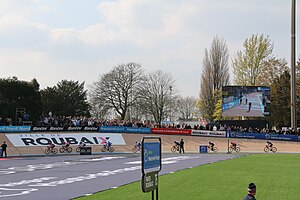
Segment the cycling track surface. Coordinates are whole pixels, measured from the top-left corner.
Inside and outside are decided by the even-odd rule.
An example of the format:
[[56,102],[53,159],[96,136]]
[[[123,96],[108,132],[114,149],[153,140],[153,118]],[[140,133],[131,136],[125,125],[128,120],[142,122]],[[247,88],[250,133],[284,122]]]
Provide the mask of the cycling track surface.
[[[95,155],[48,156],[30,157],[15,157],[4,161],[0,161],[0,199],[11,200],[52,200],[54,199],[65,200],[88,195],[96,192],[114,188],[136,181],[140,181],[141,177],[141,161],[140,154],[117,154]],[[220,161],[222,160],[231,159],[241,156],[237,154],[162,154],[162,170],[159,174],[161,175],[171,173],[180,170]]]
[[[262,99],[262,94],[257,92],[255,93],[251,93],[249,94],[244,98],[242,103],[235,106],[227,110],[222,113],[222,116],[259,116],[263,117],[264,116],[263,111],[263,107],[261,97]],[[253,103],[252,104],[250,111],[249,110],[249,102]],[[245,100],[247,97],[247,103],[246,105]]]

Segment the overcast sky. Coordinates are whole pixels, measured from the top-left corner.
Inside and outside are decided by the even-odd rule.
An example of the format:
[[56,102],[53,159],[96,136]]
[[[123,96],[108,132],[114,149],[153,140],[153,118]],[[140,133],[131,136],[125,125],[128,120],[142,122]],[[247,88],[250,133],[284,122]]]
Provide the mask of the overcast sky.
[[[268,34],[275,45],[274,55],[290,61],[290,20],[291,0],[0,0],[0,78],[15,76],[22,80],[29,81],[35,77],[43,88],[54,85],[59,81],[63,79],[85,81],[87,87],[97,80],[100,74],[107,73],[114,66],[121,63],[135,62],[140,63],[147,72],[152,72],[159,69],[170,73],[176,81],[177,89],[182,96],[191,96],[198,97],[200,85],[200,79],[204,49],[210,47],[213,37],[218,36],[224,39],[228,45],[230,57],[242,48],[243,41],[253,34]],[[299,37],[299,25],[296,30]]]

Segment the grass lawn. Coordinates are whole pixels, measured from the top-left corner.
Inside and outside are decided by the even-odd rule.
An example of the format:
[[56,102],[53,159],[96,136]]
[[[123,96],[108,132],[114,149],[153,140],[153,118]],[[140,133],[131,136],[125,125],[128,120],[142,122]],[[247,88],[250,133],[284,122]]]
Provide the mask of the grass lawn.
[[[259,200],[300,200],[300,155],[296,154],[255,154],[234,159],[215,163],[181,171],[159,177],[159,199],[164,200],[242,200],[246,193],[246,188],[250,182],[254,182],[257,186],[257,193],[256,198]],[[105,191],[87,197],[79,198],[82,200],[151,200],[151,193],[143,193],[141,189],[140,181],[114,189]]]

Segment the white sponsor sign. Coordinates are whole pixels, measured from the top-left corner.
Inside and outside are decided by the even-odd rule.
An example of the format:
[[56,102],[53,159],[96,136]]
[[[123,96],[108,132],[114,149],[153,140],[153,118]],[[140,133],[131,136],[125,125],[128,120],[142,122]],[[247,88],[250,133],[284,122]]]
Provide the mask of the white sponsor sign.
[[6,136],[11,142],[14,146],[22,147],[23,146],[45,146],[49,144],[49,142],[51,142],[57,145],[61,145],[66,141],[70,143],[70,145],[78,145],[81,141],[85,143],[87,144],[85,145],[103,145],[106,143],[107,139],[114,145],[126,145],[122,135],[121,134],[105,133],[91,133],[79,134],[75,133],[73,134],[6,134]]
[[226,132],[224,131],[215,131],[199,130],[192,130],[192,131],[191,135],[202,136],[218,137],[226,137]]

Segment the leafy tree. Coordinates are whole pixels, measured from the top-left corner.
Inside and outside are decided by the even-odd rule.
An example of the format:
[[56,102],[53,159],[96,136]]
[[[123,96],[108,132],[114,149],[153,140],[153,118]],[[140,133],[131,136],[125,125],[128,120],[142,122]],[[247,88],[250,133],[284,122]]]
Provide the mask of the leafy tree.
[[174,82],[175,82],[170,74],[160,71],[156,71],[147,75],[144,82],[141,87],[140,96],[140,102],[143,106],[143,111],[147,114],[151,115],[154,119],[156,123],[160,125],[162,121],[170,114],[174,100],[175,91],[173,90],[174,86]]
[[271,59],[273,50],[273,44],[268,36],[266,38],[263,34],[261,35],[252,35],[251,38],[245,40],[244,45],[243,43],[244,50],[237,52],[232,61],[235,76],[234,81],[236,85],[251,86],[264,85],[263,78],[264,73],[262,73],[265,69],[265,62]]
[[279,78],[281,74],[285,73],[284,72],[289,70],[289,68],[287,66],[287,61],[284,59],[280,59],[273,57],[272,57],[264,62],[263,63],[263,69],[261,73],[258,77],[258,83],[263,86],[271,86],[271,85],[275,79]]
[[207,121],[212,121],[216,103],[219,99],[214,95],[217,95],[217,91],[221,91],[223,85],[229,85],[229,79],[228,56],[228,50],[226,42],[222,39],[215,37],[212,42],[210,50],[205,49],[205,55],[203,61],[203,69],[201,77],[200,94],[200,99],[197,105],[198,105],[199,109],[203,116]]
[[87,101],[87,90],[84,89],[84,82],[80,83],[77,81],[73,81],[63,80],[58,82],[56,86],[51,87],[47,87],[47,88],[41,91],[42,98],[43,112],[47,113],[51,111],[54,115],[60,115],[69,116],[84,115],[89,116],[89,105]]
[[[36,78],[29,82],[18,80],[17,77],[11,77],[13,78],[0,79],[0,116],[3,118],[11,118],[14,123],[21,123],[16,119],[24,117],[24,114],[28,115],[30,117],[22,120],[35,121],[38,117],[41,111],[41,98],[39,90],[39,85]],[[25,113],[20,113],[20,115],[16,117],[16,108],[25,112]]]
[[289,71],[285,71],[281,76],[276,78],[271,86],[270,91],[271,100],[270,121],[273,126],[279,127],[286,126],[290,126],[290,76]]
[[[95,83],[90,93],[91,101],[93,101],[93,110],[100,108],[105,109],[100,112],[107,111],[112,109],[119,115],[121,119],[125,119],[129,108],[135,106],[139,97],[139,93],[144,74],[142,70],[141,65],[134,63],[129,63],[127,64],[121,64],[116,66],[109,72],[100,76],[99,80]],[[103,106],[97,106],[101,104]]]

